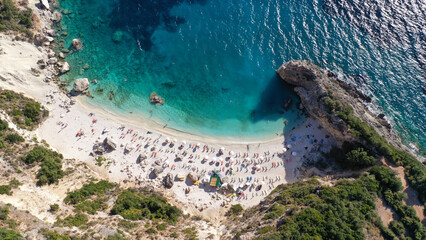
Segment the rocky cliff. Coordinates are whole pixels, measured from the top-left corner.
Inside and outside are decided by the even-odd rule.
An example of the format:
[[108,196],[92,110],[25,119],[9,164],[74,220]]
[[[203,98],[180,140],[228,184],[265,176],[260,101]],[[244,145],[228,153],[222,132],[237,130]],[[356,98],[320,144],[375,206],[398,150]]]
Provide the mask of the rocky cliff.
[[400,139],[391,129],[390,123],[383,119],[383,115],[375,116],[365,105],[366,102],[371,102],[371,98],[359,91],[353,86],[342,81],[333,73],[329,70],[325,70],[308,61],[293,60],[282,65],[277,72],[282,79],[287,83],[294,86],[294,90],[299,96],[304,107],[309,114],[320,122],[330,133],[335,138],[337,142],[341,144],[345,141],[363,141],[350,132],[350,128],[346,122],[340,117],[338,112],[331,109],[334,103],[336,108],[343,109],[350,105],[353,109],[353,115],[374,128],[380,135],[384,137],[393,144],[401,147]]

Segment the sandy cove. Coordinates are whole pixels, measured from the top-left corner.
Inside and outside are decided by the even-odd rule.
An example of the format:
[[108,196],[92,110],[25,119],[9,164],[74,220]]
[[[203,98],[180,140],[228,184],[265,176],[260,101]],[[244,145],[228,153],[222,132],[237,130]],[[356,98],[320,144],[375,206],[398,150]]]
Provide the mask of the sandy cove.
[[[12,41],[10,36],[0,35],[0,46],[4,52],[0,57],[0,87],[20,92],[39,101],[49,109],[51,115],[36,131],[25,134],[28,139],[36,137],[47,141],[52,148],[62,153],[68,158],[87,163],[94,170],[109,180],[136,186],[151,186],[172,196],[187,209],[217,209],[224,205],[240,203],[244,206],[252,206],[257,204],[279,184],[295,181],[302,176],[304,171],[300,171],[304,159],[312,158],[329,149],[333,142],[315,120],[308,119],[284,137],[265,142],[238,143],[216,139],[209,139],[163,128],[154,122],[139,122],[135,119],[126,119],[85,103],[85,96],[74,97],[70,98],[53,83],[44,81],[46,76],[50,74],[49,68],[37,76],[30,68],[37,68],[37,61],[47,56],[49,50],[37,48],[32,44],[25,42]],[[212,170],[221,171],[228,179],[228,183],[236,188],[242,187],[243,196],[235,197],[217,193],[217,189],[212,188],[202,181],[199,186],[192,185],[192,180],[176,181],[170,190],[163,188],[163,177],[168,173],[185,175],[193,173],[207,179]],[[96,165],[95,156],[91,156],[95,142],[102,142],[107,136],[117,143],[117,149],[102,156],[107,159],[101,168]],[[153,180],[150,176],[154,166],[160,166],[164,169],[160,176]],[[140,154],[145,154],[148,158],[140,164],[137,160]],[[283,153],[283,146],[293,145],[287,152]],[[172,142],[176,138],[177,142],[172,145],[166,142],[168,137]],[[182,161],[176,161],[176,156],[182,156]],[[125,154],[125,146],[132,150]],[[223,154],[218,154],[221,148],[225,149]],[[292,152],[298,153],[295,157]]]

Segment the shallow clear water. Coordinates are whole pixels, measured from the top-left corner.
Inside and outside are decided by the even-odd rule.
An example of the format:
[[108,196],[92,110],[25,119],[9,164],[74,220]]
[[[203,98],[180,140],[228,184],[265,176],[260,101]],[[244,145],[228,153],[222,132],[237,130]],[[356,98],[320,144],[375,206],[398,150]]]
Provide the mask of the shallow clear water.
[[[139,0],[85,1],[61,1],[61,8],[73,13],[64,16],[62,29],[69,34],[64,39],[66,47],[70,46],[71,40],[78,37],[84,42],[84,49],[67,57],[73,70],[62,78],[70,82],[77,77],[86,77],[98,80],[98,84],[90,87],[96,97],[91,101],[113,111],[134,112],[176,129],[192,133],[239,138],[264,138],[273,136],[291,128],[302,120],[301,113],[296,108],[296,104],[287,112],[282,109],[283,101],[289,97],[296,99],[290,88],[277,79],[275,71],[281,64],[292,59],[305,59],[338,72],[345,78],[375,97],[376,102],[394,122],[399,132],[409,141],[415,141],[424,148],[426,140],[425,113],[425,38],[421,26],[425,19],[425,7],[418,3],[396,4],[389,7],[382,1],[375,0],[365,4],[356,0],[347,1],[269,0],[258,1],[228,0]],[[166,104],[160,107],[149,104],[148,99],[152,90],[165,98]],[[123,35],[121,42],[114,42],[111,37],[121,31]],[[109,93],[112,89],[116,95],[110,102]],[[89,64],[89,69],[83,70],[85,64]],[[283,125],[286,119],[290,125]],[[96,93],[101,88],[104,93]]]

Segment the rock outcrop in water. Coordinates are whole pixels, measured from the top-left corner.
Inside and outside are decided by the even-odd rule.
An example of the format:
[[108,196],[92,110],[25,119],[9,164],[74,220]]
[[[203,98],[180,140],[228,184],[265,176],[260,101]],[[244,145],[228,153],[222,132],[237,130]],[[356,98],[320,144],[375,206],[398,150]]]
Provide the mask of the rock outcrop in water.
[[154,92],[152,92],[150,96],[150,102],[156,104],[164,105],[164,98],[160,97],[159,95]]
[[380,135],[396,145],[401,146],[399,138],[392,132],[390,124],[385,120],[375,115],[365,106],[364,102],[371,102],[371,98],[359,91],[353,86],[338,79],[336,75],[329,70],[325,70],[308,61],[299,61],[293,60],[282,65],[277,72],[280,77],[287,83],[294,86],[295,93],[299,96],[304,107],[309,114],[320,122],[323,127],[327,129],[340,145],[345,141],[361,141],[358,138],[349,132],[349,128],[345,121],[340,118],[336,112],[330,110],[330,104],[337,104],[342,108],[345,106],[351,106],[354,111],[352,114],[374,128]]
[[82,40],[77,39],[73,39],[72,42],[72,47],[76,50],[78,51],[82,49],[83,45],[84,44],[80,41]]
[[86,78],[78,78],[80,79],[76,79],[73,86],[73,90],[78,93],[86,91],[89,87],[89,80]]

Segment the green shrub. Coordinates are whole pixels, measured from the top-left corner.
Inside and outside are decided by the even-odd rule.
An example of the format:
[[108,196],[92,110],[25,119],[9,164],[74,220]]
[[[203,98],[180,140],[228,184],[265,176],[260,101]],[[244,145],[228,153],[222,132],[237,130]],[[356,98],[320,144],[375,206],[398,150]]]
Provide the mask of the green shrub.
[[88,216],[83,213],[79,212],[73,216],[71,216],[71,215],[62,220],[60,218],[57,222],[58,225],[62,226],[71,227],[73,226],[80,227],[84,225],[88,222]]
[[145,231],[149,234],[156,234],[157,232],[154,228],[150,228]]
[[0,207],[0,220],[6,220],[8,217],[9,211],[10,211],[8,207],[6,206],[4,207]]
[[43,185],[57,183],[64,175],[60,158],[53,159],[49,158],[47,158],[41,163],[41,167],[36,176],[37,176],[38,180],[37,185],[41,186]]
[[52,231],[51,232],[47,232],[42,235],[47,239],[45,240],[71,240],[71,238],[67,236],[59,234],[59,233]]
[[383,166],[374,166],[376,167],[372,167],[369,171],[369,173],[375,176],[376,180],[378,180],[380,184],[381,189],[382,193],[388,189],[394,192],[398,192],[399,191],[403,188],[402,184],[400,180],[397,176],[396,172],[387,167]]
[[12,195],[11,189],[13,188],[9,185],[0,185],[0,195],[3,194],[8,195]]
[[18,233],[12,230],[4,229],[5,228],[0,228],[0,239],[7,240],[20,240],[24,238]]
[[99,200],[86,200],[76,205],[75,208],[78,210],[89,213],[90,214],[96,214],[97,211],[104,209],[108,206],[101,201]]
[[0,131],[7,130],[8,128],[8,122],[4,121],[0,119]]
[[5,140],[12,144],[20,142],[24,142],[26,140],[18,134],[16,133],[11,133],[13,134],[8,134],[5,138]]
[[43,147],[37,146],[32,149],[32,150],[22,157],[22,160],[27,164],[32,164],[36,162],[43,162],[47,159],[57,159],[57,158],[61,159],[63,158],[62,154],[58,154],[57,152],[51,151]]
[[128,239],[124,237],[119,233],[114,233],[116,234],[110,235],[105,239],[110,240],[128,240]]
[[272,226],[265,226],[261,228],[257,231],[257,234],[264,234],[274,231],[274,227]]
[[368,153],[362,148],[358,148],[356,149],[351,151],[347,153],[345,157],[346,159],[345,164],[347,167],[358,168],[368,167],[373,165],[373,164],[377,162],[377,160],[373,157],[368,155]]
[[122,220],[119,222],[119,226],[124,228],[128,230],[131,229],[135,228],[137,225],[138,224],[127,220]]
[[33,122],[37,122],[39,120],[41,112],[41,107],[39,103],[35,102],[28,102],[24,107],[23,112],[24,116],[28,118]]
[[400,222],[396,220],[394,220],[390,222],[389,228],[398,236],[402,236],[404,234],[405,230],[404,225]]
[[95,195],[99,196],[103,194],[114,187],[114,184],[104,180],[103,180],[96,183],[92,182],[88,184],[83,185],[81,189],[73,191],[74,192],[69,192],[64,200],[65,203],[70,204],[76,204],[80,203],[89,198]]
[[59,209],[59,205],[57,204],[54,204],[50,205],[50,207],[48,211],[52,213],[54,213],[58,211]]
[[33,24],[32,19],[32,10],[29,8],[25,8],[27,9],[21,11],[17,8],[12,0],[2,0],[0,3],[0,31],[4,31],[8,30],[24,32],[24,33],[29,34],[29,28],[31,28]]
[[178,208],[167,203],[167,200],[163,197],[154,194],[152,195],[146,195],[142,193],[131,190],[124,190],[118,197],[111,211],[111,215],[121,215],[123,218],[133,220],[139,220],[147,218],[152,220],[155,219],[163,220],[169,222],[176,222],[182,212]]
[[264,220],[271,219],[276,219],[282,216],[285,212],[286,208],[283,206],[279,204],[274,204],[269,211],[263,218]]
[[156,226],[157,230],[161,231],[165,231],[166,229],[166,224],[164,223],[160,223],[162,224],[159,224]]
[[233,216],[237,216],[238,215],[244,210],[242,206],[239,204],[235,204],[237,205],[232,205],[230,209],[230,211]]

